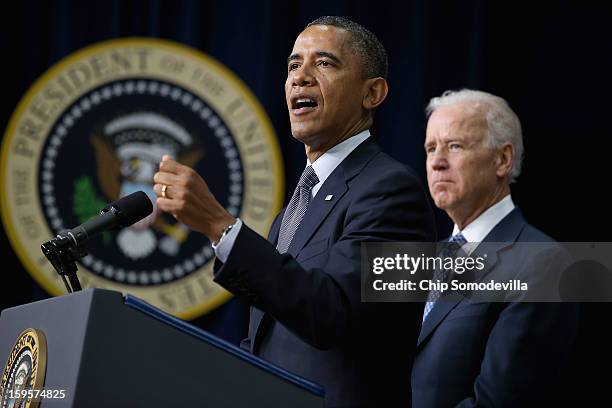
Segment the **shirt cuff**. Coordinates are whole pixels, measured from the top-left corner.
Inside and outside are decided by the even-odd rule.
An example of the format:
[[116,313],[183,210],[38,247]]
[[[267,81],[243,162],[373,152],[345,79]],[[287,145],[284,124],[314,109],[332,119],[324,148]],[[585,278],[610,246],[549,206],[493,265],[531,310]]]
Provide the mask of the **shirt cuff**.
[[224,236],[220,240],[216,245],[212,244],[212,247],[218,260],[225,264],[230,254],[237,236],[240,230],[242,225],[242,221],[238,218],[232,229]]

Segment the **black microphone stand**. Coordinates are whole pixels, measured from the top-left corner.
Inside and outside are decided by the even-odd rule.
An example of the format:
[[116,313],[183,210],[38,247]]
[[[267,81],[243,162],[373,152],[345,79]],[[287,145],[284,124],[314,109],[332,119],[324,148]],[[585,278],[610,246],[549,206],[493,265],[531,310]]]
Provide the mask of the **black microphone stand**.
[[150,200],[144,192],[139,191],[121,198],[103,208],[98,216],[91,219],[76,228],[62,232],[53,239],[42,244],[41,249],[43,253],[50,262],[62,279],[69,294],[82,289],[77,274],[76,261],[87,254],[84,244],[90,237],[105,230],[121,229],[128,226],[152,213],[153,208]]
[[86,249],[82,246],[74,246],[70,244],[74,242],[71,237],[58,235],[55,239],[46,242],[41,245],[41,250],[53,266],[62,279],[68,292],[71,293],[82,290],[80,283],[77,276],[77,270],[76,261],[87,254]]

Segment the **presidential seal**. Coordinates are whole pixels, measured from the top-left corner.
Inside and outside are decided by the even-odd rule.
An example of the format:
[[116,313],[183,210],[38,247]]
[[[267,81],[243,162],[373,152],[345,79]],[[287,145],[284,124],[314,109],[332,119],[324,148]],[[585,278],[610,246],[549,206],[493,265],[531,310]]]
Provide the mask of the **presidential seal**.
[[22,332],[18,338],[10,353],[2,374],[0,385],[0,400],[2,408],[24,407],[25,408],[36,408],[39,404],[39,400],[35,398],[30,398],[33,394],[28,395],[27,390],[41,390],[44,384],[46,369],[46,361],[47,357],[46,340],[42,331],[33,328],[29,328]]
[[[204,177],[215,196],[227,209],[261,234],[265,234],[282,204],[284,182],[281,157],[275,134],[264,111],[246,86],[230,71],[212,58],[188,47],[167,41],[148,39],[121,39],[96,44],[64,58],[42,76],[25,95],[12,117],[4,137],[0,167],[2,218],[12,244],[27,269],[48,292],[55,295],[64,293],[64,284],[40,251],[40,244],[62,231],[73,227],[96,215],[105,204],[135,191],[143,191],[155,202],[152,178],[163,155],[167,153],[180,162],[194,168]],[[188,319],[205,313],[228,299],[230,295],[212,281],[212,263],[214,255],[211,244],[203,235],[193,232],[170,216],[155,209],[151,215],[131,227],[116,233],[107,232],[87,243],[88,255],[78,264],[82,286],[111,289],[133,294],[177,316]]]

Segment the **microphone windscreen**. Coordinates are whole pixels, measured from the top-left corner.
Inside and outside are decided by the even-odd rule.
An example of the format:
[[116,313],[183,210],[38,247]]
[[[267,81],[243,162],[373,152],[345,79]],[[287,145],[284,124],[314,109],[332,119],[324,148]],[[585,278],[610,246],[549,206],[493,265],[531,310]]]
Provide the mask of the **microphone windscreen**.
[[152,213],[153,207],[150,199],[143,191],[137,191],[121,198],[110,205],[116,207],[119,211],[119,227],[127,227],[139,221]]

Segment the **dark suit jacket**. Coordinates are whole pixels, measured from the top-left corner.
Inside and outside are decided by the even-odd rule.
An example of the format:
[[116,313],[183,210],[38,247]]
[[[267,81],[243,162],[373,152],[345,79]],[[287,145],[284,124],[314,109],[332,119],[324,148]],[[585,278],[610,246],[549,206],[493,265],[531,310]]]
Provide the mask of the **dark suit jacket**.
[[[215,280],[231,292],[249,300],[253,306],[250,319],[249,338],[243,343],[254,353],[286,369],[323,385],[326,390],[326,402],[328,407],[389,406],[410,406],[410,389],[405,380],[409,375],[422,307],[414,304],[368,304],[360,302],[361,242],[398,240],[431,241],[434,237],[433,216],[424,192],[411,171],[382,152],[371,138],[357,147],[331,174],[310,204],[286,254],[279,254],[275,248],[283,212],[278,216],[271,229],[268,242],[244,225],[225,264],[216,266]],[[324,200],[327,195],[334,195],[330,201]]]
[[[454,294],[447,298],[441,297],[425,320],[419,337],[412,375],[413,407],[509,407],[550,406],[559,392],[560,374],[568,360],[578,323],[578,306],[572,303],[484,302]],[[564,265],[567,255],[552,239],[526,223],[519,210],[515,209],[494,228],[472,255],[477,256],[487,246],[487,266],[478,279],[501,281],[514,278],[533,284],[551,285],[542,278],[555,275]],[[517,244],[522,242],[549,242],[545,246]]]

